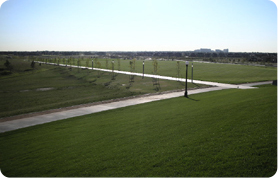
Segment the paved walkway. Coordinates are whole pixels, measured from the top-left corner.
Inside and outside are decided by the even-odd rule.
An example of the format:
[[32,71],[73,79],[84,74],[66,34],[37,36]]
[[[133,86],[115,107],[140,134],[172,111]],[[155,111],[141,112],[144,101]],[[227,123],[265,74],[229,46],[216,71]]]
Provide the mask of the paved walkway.
[[[253,87],[245,85],[240,85],[226,84],[222,83],[205,81],[197,80],[193,80],[193,83],[198,84],[203,84],[213,86],[217,86],[226,88],[230,88],[247,89],[252,89]],[[165,76],[148,74],[144,74],[144,77],[156,78],[175,81],[180,81],[185,82],[185,80],[184,78],[180,78]],[[116,73],[130,75],[141,76],[142,78],[143,74],[142,73],[138,73],[123,71],[114,70],[113,72]],[[112,72],[112,70],[106,69],[97,68],[93,68],[93,69],[90,67],[89,68],[81,66],[80,68],[82,69],[86,69],[103,71],[108,72]],[[58,65],[55,63],[48,63],[46,64],[53,65]],[[78,66],[71,65],[71,67],[78,68]],[[58,66],[66,66],[65,64],[61,64]],[[34,62],[42,63],[44,62],[36,61]],[[188,82],[191,82],[190,78],[189,80],[188,78]]]
[[[86,107],[58,112],[42,115],[26,118],[14,120],[3,122],[0,123],[0,132],[5,132],[14,130],[27,127],[59,120],[90,114],[108,110],[114,109],[140,104],[166,99],[183,96],[185,92],[172,92],[174,93],[169,93],[160,95],[156,95],[138,98],[131,99],[103,104]],[[208,88],[193,90],[188,90],[188,95],[193,94],[212,91],[226,89],[222,87],[211,87],[213,88]]]
[[[75,117],[95,113],[108,110],[120,108],[134,105],[146,103],[160,100],[178,97],[184,96],[184,91],[180,92],[176,92],[158,95],[147,96],[145,97],[136,98],[120,101],[97,105],[91,106],[75,109],[64,111],[47,114],[31,117],[3,122],[0,123],[0,133],[1,133],[18,129],[36,125],[55,121]],[[188,90],[188,95],[213,91],[228,89],[230,85],[225,86],[219,86],[208,88],[199,89],[193,90]],[[246,89],[244,86],[251,87],[252,86],[264,84],[270,84],[273,82],[269,81],[270,82],[258,82],[258,83],[239,85]]]
[[[177,97],[184,96],[184,91],[180,92],[174,92],[165,94],[148,96],[119,101],[91,106],[63,111],[47,114],[20,119],[2,122],[0,124],[0,133],[1,133],[18,129],[32,126],[46,123],[64,119],[85,115],[99,112],[114,109],[145,103],[166,99]],[[207,92],[220,90],[233,88],[246,89],[252,89],[254,85],[259,85],[262,83],[236,85],[219,83],[215,82],[210,82],[195,80],[193,80],[194,83],[214,86],[215,87],[192,90],[188,90],[188,95]],[[168,80],[181,81],[185,82],[186,79],[163,76],[147,74],[144,74],[144,77],[148,77],[164,79]],[[124,71],[120,71],[114,70],[115,73],[119,73],[123,74],[132,75],[142,76],[142,73],[133,73]],[[103,69],[97,68],[93,68],[93,70],[99,70],[108,72],[112,72],[112,70]],[[265,82],[262,84],[271,84],[271,82]],[[54,65],[53,63],[49,63],[50,65]],[[85,66],[80,68],[86,68]],[[73,67],[78,67],[76,66],[70,66]],[[60,64],[62,66],[66,65]]]

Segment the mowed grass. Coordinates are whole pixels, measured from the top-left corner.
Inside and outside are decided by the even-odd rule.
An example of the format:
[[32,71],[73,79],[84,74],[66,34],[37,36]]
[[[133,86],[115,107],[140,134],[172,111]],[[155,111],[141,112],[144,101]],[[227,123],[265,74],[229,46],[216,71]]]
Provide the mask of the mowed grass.
[[[70,71],[69,68],[47,65],[40,65],[36,64],[35,70],[26,72],[23,71],[30,68],[30,63],[22,60],[10,60],[14,67],[13,75],[0,76],[0,118],[20,114],[46,110],[93,102],[144,94],[149,93],[161,92],[169,90],[184,89],[184,83],[164,80],[160,80],[160,87],[158,91],[153,85],[152,78],[135,77],[134,82],[130,83],[128,75],[115,74],[114,80],[112,80],[112,73],[106,72],[100,72],[89,70],[85,70],[73,68]],[[188,88],[197,88],[205,85],[196,85],[189,83]]]
[[256,89],[243,90],[233,89],[190,95],[190,99],[182,97],[122,108],[69,119],[36,126],[0,134],[0,150],[1,154],[0,161],[1,172],[7,177],[19,176],[38,177],[42,176],[46,177],[95,176],[112,176],[117,177],[124,176],[133,177],[154,176],[163,177],[174,176],[191,177],[199,176],[234,177],[238,176],[249,177],[271,177],[277,169],[277,86],[266,85]]
[[[252,82],[272,80],[277,80],[277,68],[275,67],[249,66],[245,65],[241,65],[209,63],[205,63],[193,62],[193,78],[197,80],[210,81],[224,83],[228,83],[235,84]],[[177,61],[158,61],[158,71],[159,75],[165,76],[178,77],[177,66]],[[120,69],[118,63],[118,59],[97,59],[100,63],[102,68],[106,69],[106,61],[108,61],[107,69],[111,69],[112,65],[111,61],[114,60],[114,70],[130,71],[130,62],[133,60],[124,60],[120,59]],[[153,74],[153,61],[145,61],[144,69],[146,74]],[[135,60],[135,72],[142,73],[143,71],[143,60]],[[180,61],[180,78],[185,78],[186,67],[185,62]],[[191,66],[192,62],[190,62],[188,68],[188,78],[191,79],[192,75],[192,68]],[[86,59],[82,59],[80,63],[81,66],[86,66]],[[90,58],[88,67],[92,66]],[[77,65],[77,59],[75,59],[74,65]],[[95,68],[96,66],[95,61],[94,66]]]

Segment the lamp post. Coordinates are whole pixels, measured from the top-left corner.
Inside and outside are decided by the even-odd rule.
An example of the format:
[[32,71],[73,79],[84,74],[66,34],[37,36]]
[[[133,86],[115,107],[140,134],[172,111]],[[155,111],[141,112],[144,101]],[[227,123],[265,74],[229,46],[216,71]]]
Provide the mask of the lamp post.
[[193,82],[193,62],[192,64],[192,70],[191,79],[192,84]]
[[189,62],[187,60],[186,62],[186,77],[185,81],[186,79],[185,86],[185,90],[184,97],[188,97],[187,86],[187,78],[188,70],[188,66]]
[[112,62],[112,80],[114,80],[114,59]]
[[144,60],[143,63],[143,73],[142,80],[144,77]]
[[93,58],[92,60],[92,71],[93,69]]

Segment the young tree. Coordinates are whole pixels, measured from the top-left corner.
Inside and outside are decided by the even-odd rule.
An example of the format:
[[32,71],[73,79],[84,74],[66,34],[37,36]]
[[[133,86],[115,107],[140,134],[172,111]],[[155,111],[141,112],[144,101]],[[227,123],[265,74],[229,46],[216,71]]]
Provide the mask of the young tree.
[[78,58],[77,60],[78,72],[79,74],[80,70],[80,59]]
[[109,66],[108,59],[106,59],[106,69],[109,69]]
[[177,61],[177,78],[180,78],[180,68],[181,70],[180,65],[180,61]]
[[86,67],[89,68],[89,58],[87,58],[86,63]]
[[[99,68],[101,67],[101,63],[96,59],[96,63],[95,61],[96,65],[96,67]],[[102,71],[98,70],[97,71],[97,76],[99,79],[100,76],[100,72]]]
[[68,60],[68,63],[71,68],[71,56]]
[[6,62],[4,64],[9,71],[10,69],[10,73],[12,71],[13,67],[9,61],[10,60],[6,60]]
[[[153,67],[153,73],[154,75],[158,75],[158,61],[157,60],[153,60],[153,65],[154,69]],[[157,78],[153,78],[153,86],[155,86],[155,90],[158,91],[159,91],[160,87],[159,79]]]
[[132,61],[132,66],[133,72],[135,72],[135,68],[136,60],[135,57]]
[[121,60],[119,59],[117,59],[118,65],[118,69],[120,72],[121,68]]
[[75,65],[75,58],[72,58],[72,65]]
[[35,64],[34,59],[31,63],[31,68],[35,69],[33,68],[35,68]]
[[153,68],[154,66],[153,70],[153,74],[156,75],[158,74],[158,61],[157,60],[153,60]]
[[[135,68],[135,64],[134,60],[129,62],[131,63],[129,64],[130,68],[130,72],[134,72]],[[134,75],[130,75],[129,78],[129,82],[131,87],[132,82],[134,82]]]
[[112,75],[112,79],[110,80],[115,80],[114,67],[114,61],[115,60],[111,61],[111,65]]

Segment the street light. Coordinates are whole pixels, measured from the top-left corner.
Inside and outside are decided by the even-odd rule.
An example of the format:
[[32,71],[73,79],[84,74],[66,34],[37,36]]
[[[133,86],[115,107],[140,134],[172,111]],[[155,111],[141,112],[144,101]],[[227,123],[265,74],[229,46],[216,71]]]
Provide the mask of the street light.
[[114,77],[114,60],[112,60],[112,80],[116,79]]
[[192,70],[191,81],[193,84],[193,62],[192,65]]
[[144,77],[144,60],[143,63],[143,73],[142,80]]
[[187,78],[188,70],[188,66],[189,62],[187,60],[186,62],[186,77],[185,81],[186,79],[185,86],[185,90],[184,97],[188,97],[187,86]]

